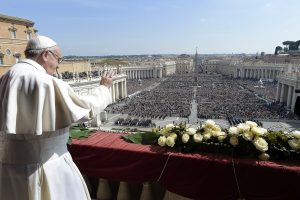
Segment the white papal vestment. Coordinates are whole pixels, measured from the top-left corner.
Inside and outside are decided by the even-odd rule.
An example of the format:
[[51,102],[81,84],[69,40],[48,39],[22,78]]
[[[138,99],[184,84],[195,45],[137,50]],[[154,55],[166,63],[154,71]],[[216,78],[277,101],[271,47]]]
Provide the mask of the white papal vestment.
[[43,67],[34,61],[26,59],[12,67],[9,71],[0,78],[0,200],[80,200],[91,199],[84,181],[80,173],[67,150],[66,144],[69,136],[69,127],[74,122],[86,120],[103,110],[107,105],[111,103],[111,96],[107,87],[103,86],[97,87],[92,95],[88,96],[77,96],[68,84],[58,79],[47,74]]

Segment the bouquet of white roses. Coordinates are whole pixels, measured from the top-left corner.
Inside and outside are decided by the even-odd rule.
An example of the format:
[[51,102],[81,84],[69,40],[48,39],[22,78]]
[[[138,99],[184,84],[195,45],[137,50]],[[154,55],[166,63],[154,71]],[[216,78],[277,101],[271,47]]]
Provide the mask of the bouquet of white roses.
[[126,139],[136,143],[149,144],[155,144],[182,152],[198,152],[223,153],[230,154],[234,156],[244,156],[257,157],[262,160],[275,159],[280,159],[284,160],[291,159],[296,159],[300,160],[300,131],[296,130],[291,133],[285,133],[282,131],[268,131],[267,129],[260,127],[254,121],[247,121],[236,126],[232,126],[226,129],[223,129],[212,120],[206,120],[198,128],[187,127],[186,124],[177,124],[179,125],[169,124],[161,129],[153,129],[152,132],[132,134],[124,137]]

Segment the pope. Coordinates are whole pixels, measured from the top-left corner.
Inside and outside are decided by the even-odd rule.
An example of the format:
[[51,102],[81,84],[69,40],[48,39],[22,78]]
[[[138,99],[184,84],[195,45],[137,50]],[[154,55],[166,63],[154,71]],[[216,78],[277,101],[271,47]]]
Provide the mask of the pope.
[[83,122],[90,119],[104,110],[106,106],[112,102],[110,90],[114,77],[114,72],[104,73],[99,83],[92,94],[88,96],[83,96],[77,95],[67,83],[53,76],[58,66],[63,61],[61,50],[55,41],[48,37],[40,35],[28,41],[25,51],[25,59],[12,66],[9,71],[0,78],[0,199],[7,200],[81,200],[91,199],[83,178],[68,152],[66,144],[69,136],[69,127],[75,122]]

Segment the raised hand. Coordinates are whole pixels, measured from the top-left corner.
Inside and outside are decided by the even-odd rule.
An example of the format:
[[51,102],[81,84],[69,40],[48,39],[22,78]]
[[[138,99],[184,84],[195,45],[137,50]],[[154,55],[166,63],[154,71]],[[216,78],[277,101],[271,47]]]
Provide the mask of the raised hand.
[[103,85],[107,87],[108,88],[110,88],[112,85],[114,78],[114,71],[112,70],[108,71],[105,71],[102,76],[100,81],[100,85]]

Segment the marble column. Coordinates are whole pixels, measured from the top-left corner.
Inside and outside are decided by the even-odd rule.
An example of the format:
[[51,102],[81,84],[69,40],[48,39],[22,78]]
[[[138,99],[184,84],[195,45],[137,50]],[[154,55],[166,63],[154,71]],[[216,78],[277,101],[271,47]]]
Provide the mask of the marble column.
[[119,98],[119,85],[118,81],[115,85],[115,92],[116,90],[115,99],[118,100]]
[[284,86],[286,85],[282,84],[281,83],[280,97],[280,103],[283,103],[284,93]]
[[124,96],[123,85],[123,80],[121,80],[120,84],[119,82],[120,92],[120,96],[119,94],[120,98],[121,99],[125,98],[122,96]]
[[281,83],[278,83],[277,86],[276,97],[276,101],[279,102],[280,101],[281,87]]
[[127,82],[125,78],[124,83],[124,97],[126,98],[128,96],[127,93]]
[[298,95],[293,91],[292,102],[291,106],[291,110],[294,114],[295,105]]
[[291,103],[291,101],[293,93],[293,86],[288,85],[290,86],[288,86],[288,91],[287,104],[287,108],[290,108],[291,106],[292,101]]
[[113,84],[112,87],[112,92],[111,90],[112,98],[112,102],[115,102],[115,84]]

